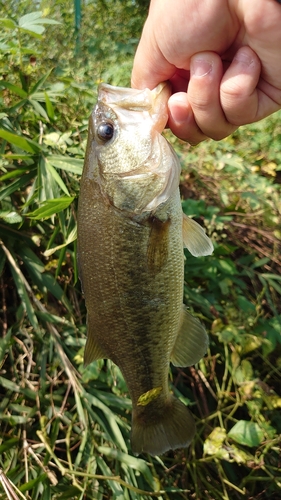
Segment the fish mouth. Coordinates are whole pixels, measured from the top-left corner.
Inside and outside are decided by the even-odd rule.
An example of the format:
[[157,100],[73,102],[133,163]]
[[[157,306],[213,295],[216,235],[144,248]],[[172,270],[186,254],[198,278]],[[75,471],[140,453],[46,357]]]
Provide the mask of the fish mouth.
[[150,114],[153,124],[153,129],[157,132],[162,133],[168,121],[168,100],[171,94],[171,88],[169,82],[162,82],[157,87],[152,90],[148,89],[148,88],[141,90],[129,88],[112,86],[105,83],[100,83],[98,90],[98,101],[108,106],[113,109],[118,108],[124,111],[137,111],[142,112],[146,111]]

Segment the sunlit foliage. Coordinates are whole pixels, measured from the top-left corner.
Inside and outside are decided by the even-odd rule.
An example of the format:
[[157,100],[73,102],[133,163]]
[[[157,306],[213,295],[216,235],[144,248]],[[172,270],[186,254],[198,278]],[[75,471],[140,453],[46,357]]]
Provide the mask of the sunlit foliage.
[[281,196],[281,136],[280,113],[256,125],[242,128],[231,137],[219,143],[211,141],[192,148],[166,133],[180,157],[183,169],[181,187],[184,211],[205,226],[216,248],[212,256],[196,259],[186,252],[184,300],[193,313],[204,322],[211,337],[208,353],[198,366],[182,370],[171,368],[171,388],[191,409],[197,421],[197,434],[189,449],[172,452],[155,459],[148,456],[134,457],[130,450],[130,402],[122,375],[112,363],[100,361],[83,368],[83,352],[86,336],[86,320],[76,261],[76,208],[87,135],[87,119],[95,100],[97,85],[102,79],[116,85],[129,85],[132,59],[146,11],[146,2],[102,0],[84,2],[80,33],[74,30],[74,3],[58,1],[37,1],[1,2],[0,72],[0,173],[0,300],[2,333],[0,343],[0,499],[66,499],[85,500],[115,498],[138,500],[156,497],[162,499],[278,499],[281,486],[280,462],[281,292]]

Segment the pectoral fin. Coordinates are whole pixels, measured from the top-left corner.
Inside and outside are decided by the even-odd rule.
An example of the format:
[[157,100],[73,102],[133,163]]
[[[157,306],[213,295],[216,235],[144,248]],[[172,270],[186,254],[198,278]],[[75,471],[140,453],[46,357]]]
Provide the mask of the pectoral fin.
[[183,212],[183,242],[185,247],[189,250],[192,255],[196,257],[201,256],[211,255],[214,249],[212,242],[205,232],[203,228],[195,221],[187,216]]
[[90,323],[89,318],[87,320],[88,334],[84,352],[84,365],[86,366],[92,362],[97,360],[100,359],[104,359],[108,356],[105,356],[102,350],[102,349],[98,343],[95,339]]
[[168,257],[169,233],[170,223],[170,219],[163,221],[152,215],[149,220],[149,224],[151,228],[148,244],[147,253],[147,261],[149,270],[154,274],[160,272],[163,266],[166,262]]
[[180,329],[171,356],[171,361],[174,366],[179,366],[183,367],[190,366],[197,363],[206,353],[208,345],[208,337],[205,329],[198,319],[194,317],[183,308]]

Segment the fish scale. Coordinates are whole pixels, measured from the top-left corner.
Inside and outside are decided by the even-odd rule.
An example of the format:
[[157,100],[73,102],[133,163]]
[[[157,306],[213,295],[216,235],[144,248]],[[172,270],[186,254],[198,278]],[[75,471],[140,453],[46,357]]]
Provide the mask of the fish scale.
[[[85,350],[85,364],[100,358],[108,358],[118,365],[125,379],[132,402],[132,448],[135,453],[148,452],[155,455],[190,443],[195,431],[194,421],[188,409],[172,395],[168,382],[169,363],[185,366],[197,362],[205,353],[208,341],[204,327],[183,309],[182,303],[184,274],[183,233],[188,227],[188,245],[196,247],[197,254],[209,252],[211,247],[202,228],[197,229],[195,223],[186,221],[183,217],[178,186],[180,169],[176,155],[158,130],[164,123],[163,113],[167,115],[167,100],[170,92],[164,83],[153,91],[144,90],[143,110],[141,110],[141,91],[113,87],[103,84],[100,88],[98,102],[90,118],[88,142],[80,190],[78,213],[78,255],[80,274],[87,310],[87,325],[88,335]],[[112,130],[113,136],[105,139],[99,136],[99,130]],[[140,128],[142,130],[143,150],[137,141]],[[144,134],[142,119],[151,127]],[[130,144],[130,155],[125,154]],[[127,98],[118,100],[119,95]]]

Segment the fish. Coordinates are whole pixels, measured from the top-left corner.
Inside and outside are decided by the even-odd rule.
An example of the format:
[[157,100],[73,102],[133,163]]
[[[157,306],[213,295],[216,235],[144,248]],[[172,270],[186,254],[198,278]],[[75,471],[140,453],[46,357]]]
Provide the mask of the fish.
[[87,143],[78,204],[78,264],[87,312],[87,336],[84,359],[86,365],[101,358],[112,360],[120,369],[126,382],[132,405],[131,447],[134,454],[147,453],[153,456],[188,446],[195,435],[195,421],[189,409],[173,395],[168,382],[170,365],[185,367],[195,364],[205,355],[208,345],[208,336],[204,327],[183,305],[184,265],[184,245],[195,256],[207,255],[213,252],[213,244],[202,227],[182,212],[179,185],[181,168],[176,153],[162,134],[167,122],[170,87],[165,81],[152,90],[147,89],[139,90],[113,86],[103,83],[99,85],[97,103],[90,116]]

